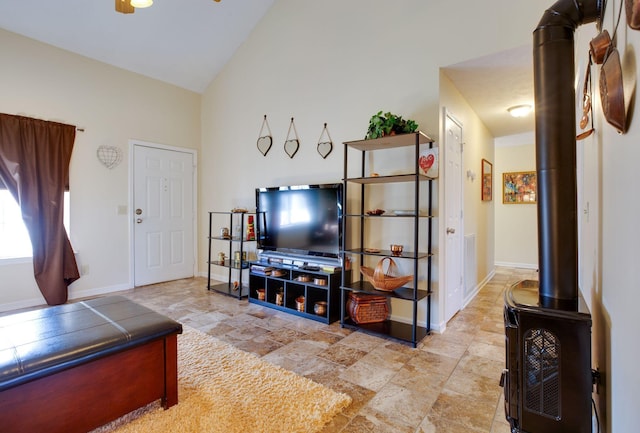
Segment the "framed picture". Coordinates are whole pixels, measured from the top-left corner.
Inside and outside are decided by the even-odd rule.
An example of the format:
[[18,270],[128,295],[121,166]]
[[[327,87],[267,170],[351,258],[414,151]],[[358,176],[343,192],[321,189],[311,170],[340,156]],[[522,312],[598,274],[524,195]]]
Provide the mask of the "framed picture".
[[481,166],[482,179],[481,184],[481,197],[482,201],[492,201],[492,164],[488,161],[486,159],[482,159]]
[[509,172],[503,173],[503,204],[533,204],[537,203],[537,177],[535,171],[529,171],[527,172]]

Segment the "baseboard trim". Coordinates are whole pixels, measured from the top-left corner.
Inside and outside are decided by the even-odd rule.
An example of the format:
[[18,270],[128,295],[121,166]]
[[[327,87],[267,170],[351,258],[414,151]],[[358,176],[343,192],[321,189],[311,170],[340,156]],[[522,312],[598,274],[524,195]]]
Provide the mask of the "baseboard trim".
[[495,266],[506,267],[514,268],[535,269],[539,269],[538,264],[523,263],[511,262],[494,262]]
[[[128,283],[100,288],[87,290],[77,290],[69,289],[69,300],[72,300],[109,294],[130,289]],[[38,297],[34,298],[26,299],[18,301],[0,304],[0,312],[6,312],[28,308],[46,306],[46,303],[42,297]]]

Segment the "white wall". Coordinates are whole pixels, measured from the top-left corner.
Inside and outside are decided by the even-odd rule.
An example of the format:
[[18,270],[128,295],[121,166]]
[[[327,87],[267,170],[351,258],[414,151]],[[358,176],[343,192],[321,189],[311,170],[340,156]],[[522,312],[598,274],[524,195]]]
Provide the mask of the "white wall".
[[507,172],[536,171],[535,147],[533,133],[496,138],[494,173],[495,230],[495,261],[497,265],[537,269],[538,259],[537,218],[537,206],[533,204],[504,204],[502,200],[503,188],[503,174]]
[[[0,112],[63,122],[85,128],[85,132],[77,133],[70,169],[71,213],[71,242],[78,254],[79,264],[88,272],[70,286],[70,297],[81,297],[130,287],[129,217],[117,213],[118,206],[127,206],[129,201],[128,160],[128,139],[135,139],[162,144],[198,149],[200,142],[200,95],[88,59],[0,29],[0,57],[3,63],[0,72]],[[0,265],[0,309],[4,310],[45,303],[35,283],[31,260],[21,263],[4,263]],[[101,165],[95,156],[99,145],[119,146],[125,157],[119,166],[110,170]]]

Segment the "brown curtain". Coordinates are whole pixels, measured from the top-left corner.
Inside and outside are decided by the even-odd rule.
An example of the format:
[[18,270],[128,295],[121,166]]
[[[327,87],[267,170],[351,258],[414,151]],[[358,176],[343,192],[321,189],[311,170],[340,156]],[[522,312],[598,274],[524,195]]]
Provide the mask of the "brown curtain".
[[30,237],[33,249],[33,260],[35,280],[48,305],[64,304],[68,298],[68,285],[80,277],[72,248],[63,224],[63,204],[65,187],[68,183],[69,173],[69,165],[76,132],[75,126],[0,113],[0,180],[12,194],[20,205],[22,216]]

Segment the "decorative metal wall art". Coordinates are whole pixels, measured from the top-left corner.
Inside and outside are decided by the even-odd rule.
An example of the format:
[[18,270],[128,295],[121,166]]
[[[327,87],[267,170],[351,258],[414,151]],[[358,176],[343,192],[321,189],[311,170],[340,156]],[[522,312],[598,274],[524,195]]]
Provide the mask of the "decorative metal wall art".
[[[299,148],[299,140],[296,128],[294,123],[294,119],[292,116],[286,139],[284,145],[284,149],[287,154],[290,158],[293,158],[297,152]],[[292,128],[296,138],[290,138]]]
[[[327,123],[324,123],[324,127],[318,142],[317,147],[318,152],[324,160],[332,152],[333,146],[332,141],[327,128]],[[323,141],[323,137],[326,133],[325,141]]]
[[122,151],[119,147],[113,146],[104,145],[100,145],[97,150],[96,154],[98,159],[106,168],[111,169],[115,168],[121,162],[122,158]]
[[[271,131],[269,125],[267,121],[267,115],[264,115],[263,123],[262,124],[259,137],[257,140],[257,146],[259,151],[265,156],[269,151],[272,145],[273,140]],[[264,135],[264,128],[266,127],[268,134]]]

